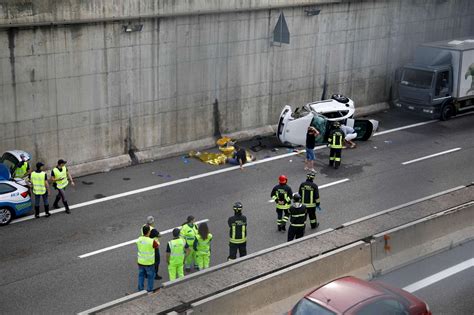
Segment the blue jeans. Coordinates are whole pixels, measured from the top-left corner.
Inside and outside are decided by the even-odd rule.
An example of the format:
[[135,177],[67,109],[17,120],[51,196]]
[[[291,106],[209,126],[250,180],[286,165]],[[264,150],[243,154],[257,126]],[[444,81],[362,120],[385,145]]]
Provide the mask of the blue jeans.
[[315,159],[315,154],[314,149],[306,148],[306,159],[310,161],[314,161]]
[[147,291],[149,292],[153,291],[155,272],[154,265],[146,266],[139,265],[138,286],[138,291],[140,291],[144,290],[145,273],[147,276]]

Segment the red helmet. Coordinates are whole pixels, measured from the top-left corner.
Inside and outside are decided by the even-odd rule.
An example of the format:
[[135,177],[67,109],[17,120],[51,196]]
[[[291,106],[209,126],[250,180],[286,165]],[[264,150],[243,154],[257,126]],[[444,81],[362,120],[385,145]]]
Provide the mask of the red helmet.
[[284,175],[280,175],[279,178],[279,183],[282,184],[286,184],[288,180],[286,176]]

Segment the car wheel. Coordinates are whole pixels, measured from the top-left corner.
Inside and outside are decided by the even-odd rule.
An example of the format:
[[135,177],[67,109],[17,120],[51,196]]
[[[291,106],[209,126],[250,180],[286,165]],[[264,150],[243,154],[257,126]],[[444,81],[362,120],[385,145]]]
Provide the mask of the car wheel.
[[343,95],[339,94],[334,94],[330,97],[333,99],[341,103],[348,103],[349,101],[349,99]]
[[7,208],[0,208],[0,226],[6,225],[10,223],[14,216],[13,212],[11,209]]
[[443,121],[449,120],[454,114],[454,108],[452,104],[446,104],[442,107],[441,112],[441,114],[440,119]]

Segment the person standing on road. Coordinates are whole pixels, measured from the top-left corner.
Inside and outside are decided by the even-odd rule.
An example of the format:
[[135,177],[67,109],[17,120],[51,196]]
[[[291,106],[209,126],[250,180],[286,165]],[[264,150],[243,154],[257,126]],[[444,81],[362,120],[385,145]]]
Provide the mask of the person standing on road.
[[314,150],[316,141],[316,137],[319,135],[319,131],[315,128],[313,126],[309,126],[308,129],[306,136],[306,151],[305,170],[309,170],[313,172],[316,172],[314,168],[315,153]]
[[30,174],[30,180],[32,187],[32,192],[35,198],[35,207],[34,205],[35,213],[35,218],[39,218],[40,207],[41,197],[43,200],[45,214],[45,217],[49,217],[51,215],[49,212],[49,205],[48,196],[50,192],[49,184],[48,184],[46,171],[45,173],[44,169],[44,165],[42,162],[36,163],[36,170]]
[[198,266],[198,270],[202,270],[209,267],[210,263],[210,259],[211,249],[210,244],[212,240],[213,236],[209,231],[208,224],[204,222],[198,225],[198,233],[194,242],[193,248],[196,256],[196,261]]
[[247,219],[242,213],[243,206],[241,202],[237,202],[233,205],[234,215],[228,219],[229,233],[230,240],[229,243],[229,255],[228,260],[234,260],[237,256],[237,252],[239,252],[240,257],[246,256],[247,252],[246,246],[247,236]]
[[340,123],[336,121],[333,125],[335,127],[331,130],[328,141],[330,146],[330,151],[329,166],[334,166],[335,169],[338,169],[341,163],[341,158],[344,141],[344,134],[340,127]]
[[142,229],[142,235],[136,240],[138,254],[137,257],[139,270],[138,283],[138,291],[142,291],[144,288],[145,274],[147,277],[147,292],[153,292],[154,278],[155,248],[158,248],[158,243],[150,237],[150,227],[145,225]]
[[195,217],[191,215],[187,217],[186,222],[182,225],[180,233],[181,233],[181,237],[185,239],[190,250],[190,254],[186,256],[185,267],[186,272],[190,272],[194,263],[194,268],[197,269],[197,266],[195,258],[195,253],[193,249],[194,242],[198,233],[198,228],[195,222]]
[[58,192],[55,199],[53,206],[55,209],[59,209],[59,202],[61,199],[63,203],[66,210],[66,213],[70,214],[69,206],[66,198],[65,191],[70,181],[72,186],[75,186],[75,184],[70,173],[67,169],[66,165],[67,161],[59,159],[56,167],[52,170],[51,174],[53,182],[53,186]]
[[316,214],[316,208],[320,209],[320,204],[319,189],[317,185],[313,181],[316,175],[312,172],[307,174],[307,178],[305,182],[301,183],[298,191],[302,199],[302,203],[306,208],[307,213],[309,217],[311,229],[316,229],[319,225]]
[[286,231],[286,222],[288,219],[288,210],[291,205],[291,197],[293,193],[291,188],[287,184],[288,178],[284,175],[279,175],[279,184],[275,186],[272,190],[271,194],[271,198],[275,201],[276,205],[277,219],[277,223],[278,231]]
[[287,241],[289,242],[293,240],[293,239],[297,239],[303,237],[305,232],[306,212],[306,208],[301,202],[301,196],[296,192],[293,196],[293,201],[294,201],[293,205],[289,208],[289,215],[290,225],[288,231],[288,237]]
[[185,239],[180,237],[180,228],[175,228],[172,233],[173,235],[173,239],[167,243],[166,256],[168,267],[169,276],[169,280],[172,281],[178,278],[184,277],[184,262],[187,256],[189,256],[190,252],[189,246]]
[[[161,237],[160,233],[155,227],[155,221],[153,216],[148,216],[147,219],[147,223],[143,226],[148,226],[150,229],[150,238],[154,239],[158,244],[159,245],[160,245],[160,237]],[[160,280],[163,278],[157,273],[159,272],[160,258],[160,253],[159,246],[155,249],[155,262],[154,266],[155,272],[155,280]],[[142,234],[143,236],[143,231]]]

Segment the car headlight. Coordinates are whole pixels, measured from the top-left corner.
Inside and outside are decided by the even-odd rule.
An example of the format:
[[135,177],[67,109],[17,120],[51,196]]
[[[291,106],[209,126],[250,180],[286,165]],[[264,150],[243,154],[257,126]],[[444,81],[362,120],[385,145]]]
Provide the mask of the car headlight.
[[402,107],[402,104],[398,103],[395,103],[395,106],[400,107]]

